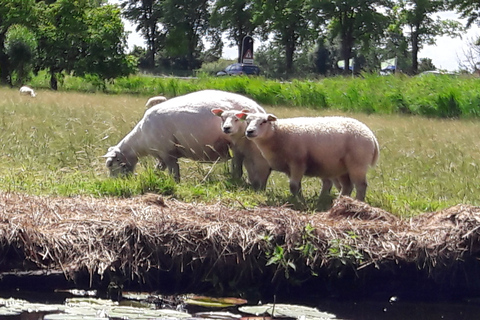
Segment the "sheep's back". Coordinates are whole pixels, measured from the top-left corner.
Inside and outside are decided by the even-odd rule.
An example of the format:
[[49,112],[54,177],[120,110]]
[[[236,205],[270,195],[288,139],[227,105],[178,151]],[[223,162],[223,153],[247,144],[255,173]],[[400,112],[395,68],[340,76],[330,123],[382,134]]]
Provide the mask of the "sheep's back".
[[275,128],[276,144],[275,151],[269,155],[271,162],[275,162],[280,167],[282,162],[295,161],[303,161],[308,162],[311,169],[315,172],[321,171],[321,175],[330,175],[334,176],[345,171],[345,161],[361,162],[370,165],[378,153],[378,146],[374,134],[366,125],[355,119],[343,117],[319,117],[313,118],[301,117],[299,118],[278,119]]
[[147,110],[139,126],[143,134],[144,143],[148,148],[153,149],[162,156],[173,153],[181,153],[178,155],[196,160],[214,160],[218,154],[223,158],[228,158],[228,147],[231,142],[231,138],[221,130],[221,119],[211,113],[212,108],[221,108],[225,110],[237,109],[235,110],[249,109],[253,111],[263,110],[257,103],[250,99],[237,94],[216,90],[203,90],[170,99]]

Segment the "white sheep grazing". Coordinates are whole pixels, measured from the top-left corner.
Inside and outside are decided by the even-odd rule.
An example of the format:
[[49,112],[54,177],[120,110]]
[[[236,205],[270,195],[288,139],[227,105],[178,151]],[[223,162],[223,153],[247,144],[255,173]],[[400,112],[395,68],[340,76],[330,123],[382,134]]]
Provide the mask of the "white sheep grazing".
[[20,94],[26,95],[30,95],[32,97],[36,97],[36,95],[35,91],[31,88],[27,86],[22,86],[19,90]]
[[[174,177],[176,181],[180,181],[178,159],[184,157],[200,161],[223,161],[229,159],[230,155],[229,148],[232,144],[230,136],[224,133],[220,128],[221,120],[210,112],[212,108],[233,109],[240,111],[246,108],[256,110],[257,105],[253,100],[237,94],[215,90],[203,90],[170,99],[147,110],[144,115],[131,132],[126,135],[116,146],[110,147],[105,155],[106,165],[110,171],[111,176],[116,176],[133,172],[140,156],[152,155],[159,160],[159,167],[164,165]],[[234,148],[233,152],[232,175],[236,178],[240,178],[242,174],[242,157]]]
[[343,117],[307,117],[283,119],[277,119],[273,114],[252,113],[238,113],[239,118],[247,121],[246,137],[254,141],[270,165],[272,169],[286,173],[290,181],[290,190],[294,196],[301,192],[301,180],[304,175],[319,177],[325,182],[320,193],[320,198],[324,197],[329,194],[333,182],[341,184],[341,195],[350,195],[355,185],[356,193],[356,199],[364,201],[367,187],[366,175],[369,167],[375,165],[379,157],[379,148],[378,143],[373,133],[366,125],[355,119]]
[[[243,163],[247,172],[252,187],[257,190],[264,190],[269,176],[271,172],[270,166],[266,160],[262,155],[260,151],[253,141],[246,139],[245,134],[246,124],[244,121],[240,121],[237,116],[238,110],[225,110],[218,108],[214,108],[211,112],[222,119],[221,128],[223,132],[230,135],[234,147],[239,150],[240,153],[244,155]],[[249,112],[254,110],[242,110],[245,112]],[[265,113],[262,107],[262,113]]]
[[167,99],[166,97],[162,96],[157,96],[149,98],[145,106],[147,108],[153,107],[153,106],[161,103],[166,101]]

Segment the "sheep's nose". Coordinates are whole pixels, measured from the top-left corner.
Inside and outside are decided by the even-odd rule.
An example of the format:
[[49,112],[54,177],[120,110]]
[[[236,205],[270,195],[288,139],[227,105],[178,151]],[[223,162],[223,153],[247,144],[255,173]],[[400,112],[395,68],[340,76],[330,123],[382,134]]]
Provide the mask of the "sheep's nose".
[[231,127],[223,127],[223,132],[227,134],[231,132]]
[[247,137],[254,137],[255,135],[254,136],[255,131],[253,130],[247,130],[246,133]]

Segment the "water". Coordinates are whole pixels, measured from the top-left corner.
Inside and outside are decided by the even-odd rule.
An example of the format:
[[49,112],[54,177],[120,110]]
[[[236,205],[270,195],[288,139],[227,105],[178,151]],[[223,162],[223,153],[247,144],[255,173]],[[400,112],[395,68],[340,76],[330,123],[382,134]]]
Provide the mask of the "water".
[[[472,299],[452,302],[446,301],[408,301],[394,296],[388,299],[358,299],[354,300],[340,299],[324,299],[302,303],[297,301],[291,303],[314,307],[321,311],[330,313],[335,315],[337,319],[366,320],[391,320],[420,319],[429,320],[440,319],[463,320],[480,319],[480,300]],[[9,292],[0,292],[0,297],[6,299],[12,297],[38,303],[42,303],[48,305],[56,303],[62,305],[67,297],[72,297],[72,295],[67,293],[43,293],[23,291],[13,291]],[[45,315],[50,312],[23,312],[22,314],[14,316],[0,316],[0,319],[11,320],[43,320]],[[186,312],[193,314],[199,311],[220,311],[219,309],[211,308],[203,308],[186,305]],[[227,309],[233,313],[240,314],[236,307]],[[276,302],[279,303],[289,303],[286,301]]]

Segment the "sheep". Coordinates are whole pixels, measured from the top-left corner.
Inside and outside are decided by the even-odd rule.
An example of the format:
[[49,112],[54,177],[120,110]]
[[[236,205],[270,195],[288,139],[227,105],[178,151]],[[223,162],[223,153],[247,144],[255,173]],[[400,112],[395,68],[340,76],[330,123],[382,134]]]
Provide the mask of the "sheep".
[[30,95],[32,97],[36,97],[36,95],[35,91],[31,88],[27,86],[22,86],[19,90],[20,94],[26,95]]
[[[220,130],[220,119],[211,113],[211,108],[235,109],[240,111],[246,108],[255,112],[263,110],[253,100],[237,94],[215,90],[203,90],[170,99],[147,110],[142,118],[132,130],[116,146],[110,147],[105,155],[107,167],[112,177],[132,173],[140,157],[151,155],[158,159],[158,167],[165,166],[173,176],[176,182],[180,182],[180,175],[178,159],[183,157],[201,161],[227,161],[230,157],[230,147],[232,143],[230,136]],[[242,174],[242,162],[243,156],[233,147],[232,172],[233,178],[240,178]]]
[[153,107],[153,106],[161,103],[166,101],[167,99],[166,97],[162,96],[156,96],[148,99],[145,106],[147,108]]
[[367,183],[366,176],[369,166],[375,166],[379,157],[379,146],[376,138],[372,131],[364,124],[357,120],[345,117],[305,117],[282,119],[278,119],[272,114],[254,113],[237,113],[238,118],[246,121],[247,125],[245,133],[246,137],[255,143],[273,170],[286,173],[289,178],[290,190],[294,196],[301,195],[301,180],[304,175],[309,176],[320,177],[324,182],[320,194],[320,200],[329,194],[333,183],[341,185],[341,195],[350,196],[355,185],[357,200],[364,201],[366,193]]
[[[220,108],[214,108],[211,112],[222,119],[221,128],[223,132],[230,135],[234,146],[238,149],[240,153],[244,155],[243,163],[247,171],[250,183],[255,190],[264,190],[269,176],[271,172],[270,166],[266,160],[262,155],[260,151],[253,141],[246,139],[245,134],[246,125],[245,122],[239,120],[236,115],[239,111],[235,110],[224,110]],[[242,110],[245,112],[249,112],[249,110]],[[262,113],[266,113],[265,112],[262,108]]]

